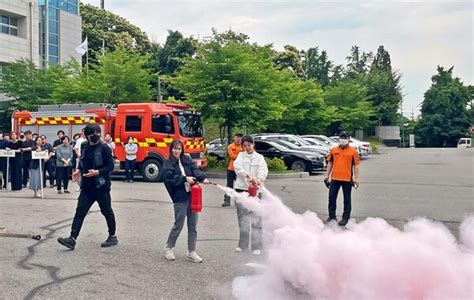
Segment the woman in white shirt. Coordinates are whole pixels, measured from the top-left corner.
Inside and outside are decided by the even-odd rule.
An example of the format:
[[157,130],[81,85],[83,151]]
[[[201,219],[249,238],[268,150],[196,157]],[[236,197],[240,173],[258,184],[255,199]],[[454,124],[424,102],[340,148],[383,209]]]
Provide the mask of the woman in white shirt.
[[138,149],[138,145],[134,143],[134,140],[132,136],[129,136],[127,139],[128,143],[125,146],[126,157],[125,164],[125,168],[126,182],[128,182],[132,183],[134,179],[136,161]]
[[[237,192],[248,192],[249,184],[256,184],[261,187],[268,174],[268,168],[263,156],[254,150],[254,142],[252,136],[244,136],[242,139],[242,144],[244,152],[240,152],[234,163],[234,167],[237,177],[234,187]],[[254,255],[260,255],[262,247],[262,222],[261,217],[252,212],[246,208],[241,203],[236,202],[237,213],[240,233],[238,247],[236,248],[236,252],[241,252],[249,247],[250,228],[252,228],[251,241],[251,247]]]

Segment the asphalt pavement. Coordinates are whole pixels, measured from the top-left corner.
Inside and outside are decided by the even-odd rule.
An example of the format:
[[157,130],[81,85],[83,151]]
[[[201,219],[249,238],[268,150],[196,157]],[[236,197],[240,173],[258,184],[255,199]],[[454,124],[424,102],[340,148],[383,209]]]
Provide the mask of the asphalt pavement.
[[[205,206],[199,216],[197,252],[205,259],[201,265],[186,261],[186,228],[182,232],[176,247],[177,261],[167,262],[163,256],[163,248],[173,221],[173,207],[163,184],[139,182],[131,183],[115,180],[113,184],[112,199],[117,221],[118,246],[105,249],[99,245],[107,236],[106,224],[96,203],[86,218],[75,251],[69,251],[55,241],[60,236],[68,236],[78,193],[57,194],[55,189],[46,188],[45,199],[32,198],[32,191],[25,189],[18,192],[0,192],[0,228],[8,232],[41,234],[43,238],[39,242],[32,239],[0,237],[0,299],[76,299],[81,298],[148,299],[231,299],[231,285],[234,278],[255,271],[245,264],[263,260],[248,253],[236,253],[238,230],[235,207],[221,208],[223,193],[214,186],[204,186]],[[369,217],[380,217],[401,228],[406,221],[421,216],[442,222],[456,235],[459,224],[468,215],[474,213],[474,149],[382,149],[382,153],[363,160],[361,166],[361,186],[353,195],[353,217],[356,222]],[[324,220],[327,216],[327,190],[320,174],[304,178],[267,180],[266,186],[295,212],[302,213],[308,210],[315,212]],[[338,203],[338,217],[342,212],[342,191]],[[214,179],[223,185],[224,179]]]

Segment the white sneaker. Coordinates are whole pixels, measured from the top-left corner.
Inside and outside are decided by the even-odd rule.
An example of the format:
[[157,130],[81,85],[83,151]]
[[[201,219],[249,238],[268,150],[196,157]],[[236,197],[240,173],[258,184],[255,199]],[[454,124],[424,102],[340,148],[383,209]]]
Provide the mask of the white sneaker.
[[259,249],[255,250],[251,253],[256,256],[260,256],[261,254],[261,250],[257,250]]
[[235,252],[238,252],[239,253],[243,251],[243,249],[239,247],[238,246],[235,250]]
[[165,255],[164,255],[167,260],[170,261],[174,261],[176,258],[172,248],[167,248],[166,246],[165,251]]
[[197,263],[200,263],[204,260],[194,251],[192,251],[187,254],[187,259],[190,261]]

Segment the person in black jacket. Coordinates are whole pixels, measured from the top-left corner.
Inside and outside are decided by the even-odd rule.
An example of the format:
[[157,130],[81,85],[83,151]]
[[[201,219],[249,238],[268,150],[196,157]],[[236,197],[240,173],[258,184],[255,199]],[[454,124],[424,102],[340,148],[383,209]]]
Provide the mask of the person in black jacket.
[[75,248],[76,241],[82,226],[84,219],[94,202],[97,201],[101,211],[105,218],[107,223],[109,235],[106,241],[101,244],[102,247],[108,247],[117,245],[118,241],[115,235],[116,228],[115,217],[111,205],[111,195],[110,197],[111,182],[110,175],[114,168],[114,164],[110,148],[100,140],[101,127],[96,124],[89,124],[84,128],[84,133],[88,141],[81,144],[81,155],[78,169],[73,174],[73,181],[76,181],[82,175],[81,187],[81,191],[78,199],[78,203],[72,226],[70,237],[66,238],[58,238],[58,242],[64,246],[72,250]]
[[209,182],[204,175],[195,165],[189,155],[185,155],[183,143],[179,140],[174,140],[170,146],[170,153],[169,158],[165,161],[163,166],[164,182],[166,188],[173,202],[174,209],[175,221],[168,238],[165,250],[165,258],[171,262],[176,259],[173,249],[174,248],[178,237],[184,225],[184,222],[187,217],[188,237],[188,250],[187,259],[193,262],[200,263],[203,259],[195,252],[197,236],[196,226],[197,228],[198,215],[191,210],[190,195],[191,185],[195,184],[199,181],[208,184]]

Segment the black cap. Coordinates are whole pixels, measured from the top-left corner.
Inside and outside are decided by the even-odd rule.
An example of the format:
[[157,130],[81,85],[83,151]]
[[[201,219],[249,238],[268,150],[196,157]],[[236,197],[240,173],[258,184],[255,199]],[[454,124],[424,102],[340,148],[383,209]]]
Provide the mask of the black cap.
[[339,135],[339,137],[345,137],[349,138],[351,136],[345,131],[341,131]]
[[244,136],[243,135],[242,141],[241,141],[243,145],[244,142],[248,142],[249,143],[254,144],[254,141],[252,137],[248,135]]
[[237,133],[233,136],[242,137],[243,137],[243,134],[240,132]]

